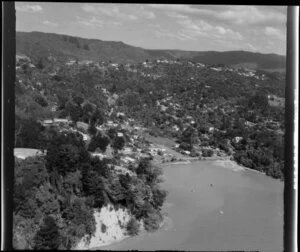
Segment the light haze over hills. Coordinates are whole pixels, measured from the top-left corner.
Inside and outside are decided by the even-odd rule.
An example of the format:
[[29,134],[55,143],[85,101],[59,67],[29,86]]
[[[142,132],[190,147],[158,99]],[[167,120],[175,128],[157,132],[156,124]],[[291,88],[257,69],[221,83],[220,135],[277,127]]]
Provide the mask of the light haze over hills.
[[110,61],[120,63],[137,63],[146,60],[163,59],[188,59],[192,61],[199,62],[206,64],[217,64],[234,65],[264,69],[284,69],[286,58],[287,57],[275,54],[265,54],[242,51],[228,51],[224,52],[208,51],[205,52],[176,50],[160,50],[146,49],[129,45],[122,42],[112,41],[106,41],[95,39],[88,39],[58,34],[38,32],[17,32],[16,37],[16,50],[18,54],[24,54],[36,60],[40,57],[48,57],[50,54],[60,61],[65,61],[70,59]]

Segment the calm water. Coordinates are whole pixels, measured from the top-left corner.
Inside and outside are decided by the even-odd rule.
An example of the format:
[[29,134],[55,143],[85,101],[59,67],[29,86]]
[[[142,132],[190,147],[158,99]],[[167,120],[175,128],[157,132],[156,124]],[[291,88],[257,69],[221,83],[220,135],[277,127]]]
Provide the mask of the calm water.
[[151,234],[147,233],[136,237],[130,238],[113,245],[102,247],[100,249],[119,250],[128,250],[132,249],[143,250],[246,250],[273,251],[283,251],[283,183],[261,174],[250,171],[233,171],[227,168],[216,166],[210,160],[196,163],[181,165],[170,165],[164,166],[164,181],[163,185],[169,192],[163,211],[169,215],[164,226],[156,232]]

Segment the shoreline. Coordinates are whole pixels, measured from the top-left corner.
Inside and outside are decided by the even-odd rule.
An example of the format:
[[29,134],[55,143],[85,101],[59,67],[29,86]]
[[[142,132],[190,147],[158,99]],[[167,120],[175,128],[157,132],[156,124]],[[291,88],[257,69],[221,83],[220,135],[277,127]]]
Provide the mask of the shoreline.
[[[138,235],[133,236],[125,235],[122,237],[120,237],[120,239],[109,242],[106,243],[102,245],[89,248],[86,250],[101,250],[101,249],[105,250],[105,247],[107,247],[111,245],[115,245],[126,240],[127,239],[135,237],[142,237],[151,232],[146,231],[143,227],[143,224],[140,231]],[[159,228],[158,229],[154,231],[154,233],[164,229],[164,227],[168,226],[171,220],[167,215],[164,215],[163,218],[162,222],[159,224]]]
[[[265,172],[260,171],[243,166],[237,163],[236,161],[224,158],[216,158],[212,159],[196,159],[179,161],[171,162],[156,162],[155,164],[163,166],[173,165],[179,165],[195,163],[210,162],[212,162],[219,166],[223,166],[222,167],[231,169],[236,171],[241,170],[239,171],[245,170],[258,173],[269,177]],[[228,167],[229,165],[234,166],[232,167]],[[221,163],[223,162],[224,164]],[[235,168],[236,166],[236,170]]]
[[[234,172],[239,171],[253,171],[260,174],[267,176],[264,172],[259,171],[243,166],[239,164],[235,161],[230,159],[230,155],[225,157],[216,157],[200,159],[198,158],[187,158],[183,160],[180,160],[172,162],[160,162],[157,160],[153,161],[153,163],[163,168],[172,165],[186,165],[198,163],[202,163],[208,162],[219,167],[222,167],[234,171]],[[141,228],[139,234],[135,236],[124,235],[118,239],[110,241],[105,242],[99,246],[89,247],[88,250],[104,250],[110,246],[116,245],[128,239],[128,238],[141,237],[145,236],[148,232],[145,229]],[[161,230],[167,230],[169,225],[172,220],[168,215],[163,215],[163,219],[158,228],[154,233],[158,232]]]
[[[184,156],[184,155],[174,150],[169,146],[167,145],[174,144],[175,144],[174,140],[166,137],[156,137],[148,135],[147,140],[158,147],[162,147],[171,152],[171,154],[176,154],[174,155],[178,158],[174,162],[168,161],[163,163],[163,162],[159,160],[155,160],[154,163],[155,164],[164,166],[170,164],[176,164],[174,165],[183,164],[188,164],[196,162],[207,161],[213,161],[218,162],[218,163],[222,161],[229,162],[238,169],[243,170],[253,171],[254,172],[265,175],[265,176],[273,178],[272,176],[268,176],[265,172],[249,168],[237,163],[236,161],[230,159],[233,157],[228,155],[221,157],[222,156],[206,157],[202,157],[201,159],[197,158]],[[221,164],[220,166],[224,167],[225,166]]]
[[[137,236],[129,236],[125,237],[121,240],[116,240],[110,243],[92,248],[92,250],[119,250],[144,249],[151,250],[153,243],[157,242],[155,247],[164,249],[170,245],[171,250],[181,243],[190,248],[198,248],[198,238],[193,235],[189,236],[190,231],[198,228],[197,224],[190,229],[191,223],[200,220],[208,225],[208,233],[213,233],[215,228],[218,228],[219,222],[223,223],[222,227],[228,224],[225,219],[238,220],[243,222],[247,215],[241,217],[239,212],[236,214],[231,214],[230,206],[242,202],[245,209],[248,209],[247,201],[244,201],[244,196],[241,196],[239,191],[234,193],[229,190],[231,195],[229,201],[224,199],[223,191],[223,187],[229,185],[238,188],[244,183],[236,181],[237,183],[228,183],[227,178],[231,177],[235,180],[237,178],[246,179],[238,172],[233,172],[231,176],[230,170],[232,167],[237,171],[248,170],[231,160],[199,160],[192,162],[185,161],[176,163],[182,165],[182,169],[177,166],[172,167],[168,164],[176,164],[171,162],[160,164],[166,169],[163,174],[167,175],[169,182],[166,182],[167,190],[172,190],[169,200],[164,203],[163,212],[164,217],[158,229],[152,234],[142,229]],[[258,195],[262,201],[260,190],[265,190],[263,186],[256,186],[254,191],[248,192],[248,187],[244,188],[245,194],[251,196]],[[197,169],[197,164],[201,164],[201,167],[212,166],[216,166],[226,168],[221,170],[209,169]],[[240,233],[244,230],[242,225],[232,224],[234,228],[238,225],[241,232],[233,233],[237,240],[237,245],[240,240]],[[186,164],[193,166],[185,174],[184,169]],[[208,248],[210,244],[204,240],[204,249]],[[254,215],[248,218],[249,223],[253,223]],[[258,211],[260,204],[253,208],[253,212]],[[229,250],[232,248],[229,241],[226,245]],[[254,221],[254,225],[260,225],[261,221]],[[200,229],[200,232],[204,237],[207,233]],[[210,187],[211,181],[218,186]],[[209,222],[213,222],[211,230]],[[164,236],[164,240],[158,237]],[[209,221],[205,221],[207,216]],[[249,241],[249,246],[253,244]],[[247,243],[248,240],[242,240]]]

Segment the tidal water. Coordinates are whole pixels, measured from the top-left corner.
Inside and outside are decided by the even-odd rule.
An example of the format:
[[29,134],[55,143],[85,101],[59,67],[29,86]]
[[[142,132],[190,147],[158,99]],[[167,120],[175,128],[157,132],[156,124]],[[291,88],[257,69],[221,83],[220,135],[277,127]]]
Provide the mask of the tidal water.
[[153,233],[148,233],[126,239],[118,243],[97,249],[118,250],[203,250],[247,250],[270,251],[283,251],[283,182],[273,179],[262,174],[246,170],[235,171],[218,165],[211,161],[202,161],[189,164],[171,164],[163,166],[164,174],[164,181],[162,186],[169,191],[163,211],[167,216],[166,221],[160,230]]

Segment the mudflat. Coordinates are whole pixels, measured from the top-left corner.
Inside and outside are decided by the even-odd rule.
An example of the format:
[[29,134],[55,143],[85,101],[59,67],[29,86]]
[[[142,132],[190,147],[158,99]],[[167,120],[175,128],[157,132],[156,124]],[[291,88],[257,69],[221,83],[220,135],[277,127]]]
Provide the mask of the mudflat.
[[169,191],[163,210],[167,217],[165,222],[161,229],[153,233],[144,233],[138,236],[126,239],[116,244],[99,248],[97,249],[120,250],[198,250],[248,250],[271,251],[283,251],[283,182],[271,178],[256,172],[222,166],[215,161],[201,161],[188,164],[171,164],[163,165],[164,177],[163,187]]

